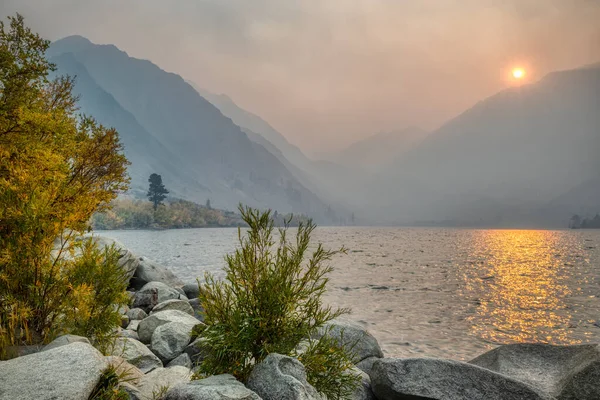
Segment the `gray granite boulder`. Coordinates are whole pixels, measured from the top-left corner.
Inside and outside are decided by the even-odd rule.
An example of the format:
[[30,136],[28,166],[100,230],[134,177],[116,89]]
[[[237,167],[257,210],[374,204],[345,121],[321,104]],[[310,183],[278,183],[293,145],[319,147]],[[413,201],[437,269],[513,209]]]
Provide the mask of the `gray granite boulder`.
[[355,364],[369,357],[375,357],[379,358],[383,357],[383,353],[376,339],[363,327],[360,324],[350,321],[338,319],[330,322],[320,329],[316,337],[319,337],[325,334],[336,339],[339,343],[343,345],[346,350],[356,355]]
[[202,324],[197,319],[179,310],[169,310],[157,313],[156,313],[146,318],[139,323],[137,332],[140,338],[143,343],[150,343],[152,339],[152,336],[156,328],[170,322],[176,322],[181,324],[190,329],[194,328],[197,325]]
[[205,379],[197,380],[187,383],[182,383],[175,386],[168,391],[164,400],[261,400],[260,397],[230,375],[216,375]]
[[55,348],[73,343],[79,342],[84,343],[91,345],[90,341],[86,337],[68,334],[57,337],[51,342],[42,349],[42,351],[46,351]]
[[105,247],[115,246],[119,253],[119,257],[118,264],[126,274],[128,280],[132,278],[138,267],[139,261],[137,257],[123,245],[119,242],[113,239],[101,236],[93,236],[95,242],[98,248],[102,249]]
[[474,359],[470,363],[490,370],[530,385],[548,396],[560,399],[578,399],[583,400],[600,399],[600,346],[593,344],[566,346],[558,346],[543,344],[512,344],[501,346]]
[[17,358],[0,363],[0,400],[34,399],[39,400],[76,400],[87,399],[94,389],[107,365],[105,358],[100,352],[87,343],[76,342],[37,353]]
[[406,359],[380,359],[374,362],[373,367],[370,374],[372,389],[377,399],[382,400],[410,399],[469,400],[550,400],[550,397],[540,393],[527,384],[471,364],[451,360],[427,358],[408,358]]
[[125,338],[135,339],[135,340],[139,341],[139,337],[136,331],[128,329],[123,329],[125,330],[121,330],[118,332],[118,336]]
[[306,372],[304,366],[296,359],[275,353],[271,353],[260,363],[254,367],[248,379],[247,387],[253,391],[264,400],[318,400],[325,399],[306,381]]
[[368,357],[357,363],[356,362],[356,367],[363,371],[364,372],[368,375],[370,372],[372,368],[374,362],[380,358],[378,357]]
[[133,308],[128,311],[127,311],[126,315],[129,317],[130,321],[138,320],[142,320],[148,316],[146,312],[143,309],[139,308]]
[[138,265],[131,281],[131,286],[135,289],[139,289],[149,282],[161,282],[171,287],[181,287],[185,284],[168,269],[152,260],[141,256],[138,261]]
[[129,324],[126,329],[129,330],[137,332],[139,325],[139,324],[141,320],[132,320]]
[[190,305],[194,311],[194,317],[201,321],[204,321],[204,309],[201,304],[199,299],[197,298],[193,298],[189,300],[188,301]]
[[152,310],[150,314],[151,315],[158,312],[169,310],[178,310],[186,313],[194,317],[194,311],[188,300],[171,299],[158,304]]
[[165,392],[170,388],[184,382],[189,382],[192,375],[190,369],[182,366],[175,366],[171,368],[159,368],[152,371],[142,377],[140,381],[136,386],[140,393],[142,399],[153,400],[153,393],[158,393],[164,390]]
[[350,372],[360,376],[361,380],[359,384],[356,388],[354,392],[348,400],[376,400],[371,388],[371,381],[369,375],[364,372],[355,366],[354,368],[349,371]]
[[163,367],[161,360],[140,341],[130,338],[118,337],[116,340],[110,355],[119,356],[138,368],[143,372],[147,373],[157,368]]
[[151,340],[151,347],[153,352],[165,363],[167,363],[183,353],[184,349],[188,346],[192,338],[192,330],[195,325],[186,324],[178,322],[169,322],[159,326],[153,332]]
[[116,372],[119,376],[123,377],[123,381],[129,382],[134,385],[138,385],[143,377],[144,377],[144,373],[140,369],[135,366],[131,364],[121,357],[117,356],[106,356],[105,359],[108,365],[114,366]]
[[188,355],[193,365],[195,365],[203,361],[208,355],[210,350],[208,346],[205,338],[198,337],[191,343],[185,348],[184,353]]
[[198,298],[199,294],[199,285],[197,281],[192,281],[194,282],[188,282],[184,284],[182,288],[184,291],[189,300],[193,299]]
[[140,308],[148,313],[158,304],[171,299],[179,299],[183,297],[178,291],[161,282],[150,282],[145,285],[137,292],[135,294],[133,300],[133,308]]
[[183,353],[178,356],[168,363],[167,368],[168,368],[176,366],[183,366],[189,369],[191,369],[193,365],[191,360],[188,354],[187,353]]

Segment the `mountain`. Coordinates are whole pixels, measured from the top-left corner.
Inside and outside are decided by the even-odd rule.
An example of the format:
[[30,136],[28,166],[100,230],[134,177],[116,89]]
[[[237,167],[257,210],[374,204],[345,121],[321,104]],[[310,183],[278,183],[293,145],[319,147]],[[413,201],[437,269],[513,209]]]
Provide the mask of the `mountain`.
[[58,73],[68,72],[78,74],[77,90],[81,97],[82,106],[86,112],[97,117],[100,122],[114,127],[122,133],[126,154],[132,161],[132,186],[139,191],[147,186],[145,175],[149,170],[169,177],[163,180],[168,188],[186,199],[203,202],[209,197],[213,205],[223,208],[234,208],[240,202],[256,207],[276,209],[283,212],[307,213],[318,218],[327,214],[327,207],[318,197],[304,186],[276,157],[262,146],[250,140],[246,134],[178,75],[164,71],[149,61],[132,58],[112,45],[97,45],[80,36],[72,36],[53,43],[46,54],[59,66]]
[[424,130],[416,127],[410,127],[399,131],[383,132],[376,134],[356,142],[342,150],[331,155],[327,158],[334,162],[349,167],[359,167],[367,170],[376,171],[388,165],[416,146],[427,134]]
[[[600,167],[600,66],[589,66],[584,68],[552,73],[534,84],[507,89],[478,103],[428,136],[370,184],[368,188],[375,200],[369,207],[371,217],[380,220],[393,218],[395,222],[409,223],[416,220],[455,221],[464,224],[484,224],[512,226],[523,223],[533,215],[537,215],[550,201],[596,178]],[[575,194],[571,201],[573,208],[584,199]]]

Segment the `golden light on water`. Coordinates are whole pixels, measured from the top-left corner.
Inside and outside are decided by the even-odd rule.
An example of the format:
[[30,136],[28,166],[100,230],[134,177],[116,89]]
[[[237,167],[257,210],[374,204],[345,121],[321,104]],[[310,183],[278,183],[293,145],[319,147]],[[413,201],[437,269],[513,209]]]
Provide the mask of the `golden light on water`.
[[[465,277],[465,290],[480,294],[480,298],[475,301],[475,310],[467,319],[471,326],[471,333],[486,341],[497,344],[525,342],[537,342],[559,344],[572,344],[582,342],[572,338],[571,312],[564,299],[572,293],[564,281],[566,273],[564,264],[559,262],[556,252],[557,233],[548,231],[510,231],[497,230],[479,232],[476,238],[478,253],[472,255],[477,259],[494,261],[490,263],[477,264]],[[479,274],[479,279],[473,279],[472,273]]]

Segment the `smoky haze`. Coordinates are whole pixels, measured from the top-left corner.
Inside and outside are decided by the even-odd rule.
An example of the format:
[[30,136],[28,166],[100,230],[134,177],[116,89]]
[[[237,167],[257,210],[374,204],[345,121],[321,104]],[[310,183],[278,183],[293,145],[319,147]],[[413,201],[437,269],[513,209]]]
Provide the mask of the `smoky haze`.
[[176,1],[80,0],[0,0],[1,17],[19,12],[27,18],[28,25],[52,41],[75,33],[96,42],[114,44],[132,56],[150,60],[167,70],[177,73],[214,93],[226,93],[242,107],[263,117],[293,142],[309,153],[335,151],[377,132],[398,130],[412,125],[431,131],[480,100],[510,85],[508,78],[511,67],[523,66],[531,83],[551,71],[572,68],[600,61],[600,2],[593,0],[431,0],[411,1],[373,0],[290,1],[270,0],[180,0]]

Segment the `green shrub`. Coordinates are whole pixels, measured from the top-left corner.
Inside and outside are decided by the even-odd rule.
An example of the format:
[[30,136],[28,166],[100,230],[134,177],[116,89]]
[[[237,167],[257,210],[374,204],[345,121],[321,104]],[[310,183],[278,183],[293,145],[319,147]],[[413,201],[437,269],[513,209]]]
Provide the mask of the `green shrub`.
[[124,390],[119,387],[119,383],[128,381],[128,374],[119,374],[116,367],[113,365],[109,365],[102,373],[100,379],[89,398],[89,400],[129,400],[129,395]]
[[[311,222],[299,224],[294,240],[288,239],[288,226],[279,230],[279,238],[276,243],[273,235],[274,225],[269,212],[262,212],[240,206],[240,213],[250,229],[244,234],[238,232],[240,248],[231,255],[226,256],[225,281],[218,281],[211,274],[206,274],[206,283],[201,285],[199,297],[204,309],[206,327],[200,334],[207,340],[208,356],[200,365],[199,374],[213,374],[230,373],[244,382],[255,364],[261,362],[270,352],[293,356],[297,347],[302,340],[309,337],[327,322],[347,312],[347,309],[336,309],[323,305],[322,298],[328,282],[327,274],[333,269],[325,264],[336,254],[346,250],[328,251],[318,244],[308,257],[310,237],[316,226]],[[330,385],[345,385],[351,383],[342,376],[345,369],[341,359],[351,359],[335,342],[322,343],[311,350],[304,360],[310,360],[311,355],[316,355],[327,346],[327,352],[334,348],[331,360],[325,354],[327,372],[336,375],[331,380],[313,379],[316,389],[324,393],[344,392]],[[311,361],[307,366],[309,375],[316,377],[320,375],[309,370],[317,364]]]

